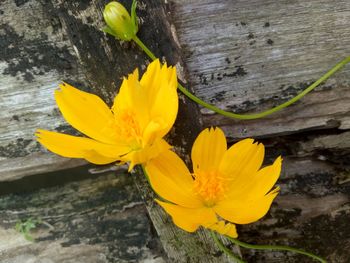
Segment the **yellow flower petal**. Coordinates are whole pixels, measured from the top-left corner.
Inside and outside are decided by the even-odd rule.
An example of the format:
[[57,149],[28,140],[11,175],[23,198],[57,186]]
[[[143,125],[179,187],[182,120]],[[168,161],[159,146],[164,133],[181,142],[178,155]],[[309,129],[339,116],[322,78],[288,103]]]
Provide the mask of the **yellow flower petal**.
[[206,227],[214,224],[217,220],[216,216],[212,209],[204,207],[195,209],[181,207],[177,205],[172,204],[163,202],[159,200],[156,200],[158,204],[162,206],[168,214],[172,217],[173,221],[176,225],[184,230],[189,232],[193,232],[197,230],[200,225]]
[[202,202],[194,194],[192,190],[193,180],[191,175],[183,161],[172,151],[168,150],[159,155],[147,163],[145,167],[151,186],[159,196],[173,203],[189,208],[197,208],[202,206]]
[[225,235],[233,238],[237,238],[238,236],[235,225],[230,223],[225,223],[225,222],[221,220],[216,223],[212,225],[207,227],[208,228],[217,232],[223,235]]
[[108,107],[98,96],[85,92],[79,90],[67,84],[63,84],[59,86],[61,89],[55,91],[55,98],[58,106],[63,116],[72,126],[86,135],[101,142],[108,143],[114,143],[117,138],[114,123],[114,117],[111,111]]
[[125,146],[109,145],[103,144],[91,139],[82,137],[78,137],[59,133],[50,131],[41,130],[37,130],[36,135],[38,137],[37,140],[44,146],[51,151],[57,154],[65,157],[74,158],[83,158],[94,163],[99,164],[103,164],[112,162],[120,159],[119,155],[122,155],[131,150]]
[[159,85],[158,89],[152,89],[148,90],[148,96],[153,99],[150,105],[150,119],[162,119],[164,124],[161,128],[160,132],[160,136],[163,136],[169,132],[175,121],[177,115],[178,109],[178,95],[176,90],[177,86],[176,69],[171,67],[168,68],[166,65],[163,65],[158,76],[155,77],[159,80]]
[[159,59],[157,59],[148,65],[147,69],[143,75],[140,81],[141,86],[149,88],[147,90],[149,95],[150,105],[153,105],[154,99],[158,92],[161,87],[160,83],[161,83],[159,76],[160,76],[161,65]]
[[138,79],[139,76],[137,68],[133,73],[128,75],[128,78],[124,79],[121,87],[114,101],[114,104],[112,108],[118,120],[118,116],[125,111],[132,111],[135,119],[141,128],[145,127],[149,121],[149,110],[150,108],[148,95],[146,89],[149,87],[142,87]]
[[217,169],[221,160],[222,159],[227,148],[226,138],[224,134],[220,128],[212,129],[206,129],[199,134],[193,145],[192,150],[191,156],[193,164],[193,169],[195,174],[198,175],[202,172],[210,172]]
[[131,151],[127,154],[123,156],[122,156],[121,160],[125,162],[130,162],[129,168],[129,172],[131,171],[136,164],[142,164],[154,158],[163,152],[168,150],[172,147],[163,139],[158,139],[151,145],[147,145],[146,147]]
[[133,74],[130,74],[123,82],[119,92],[115,99],[112,109],[116,116],[121,115],[124,111],[132,109],[133,112],[138,123],[143,129],[149,125],[152,121],[160,124],[156,133],[156,137],[162,137],[168,133],[175,121],[178,109],[178,97],[176,89],[177,85],[176,71],[175,68],[160,65],[159,60],[156,60],[149,65],[140,82],[138,80],[138,72],[136,69]]
[[147,91],[151,106],[155,104],[154,102],[158,96],[159,91],[164,88],[174,90],[176,90],[177,86],[176,68],[172,67],[167,67],[166,63],[163,65],[161,65],[158,59],[150,64],[140,80],[141,86],[147,87]]
[[99,165],[108,164],[119,160],[120,159],[106,157],[102,155],[101,155],[94,150],[85,150],[84,153],[83,157],[79,157],[82,158],[83,158],[89,162]]
[[259,199],[268,193],[272,188],[276,182],[280,175],[281,171],[282,158],[278,157],[272,165],[264,167],[264,168],[258,171],[252,179],[251,182],[244,187],[238,189],[231,194],[228,194],[229,198],[235,199],[239,199],[239,195],[246,200],[250,200]]
[[[148,145],[151,145],[157,138],[161,138],[164,136],[159,136],[159,131],[162,124],[159,123],[153,120],[148,123],[148,124],[145,128],[143,133],[143,137],[142,146],[145,147]],[[161,121],[160,119],[159,121]]]
[[244,196],[238,200],[227,199],[227,200],[220,202],[213,208],[218,215],[228,221],[238,224],[246,224],[254,222],[258,220],[264,216],[268,211],[274,198],[277,196],[279,188],[273,189],[273,191],[259,199],[246,201],[244,200]]
[[227,150],[224,155],[218,168],[219,172],[228,180],[233,189],[228,191],[230,192],[245,186],[245,185],[250,183],[252,179],[262,164],[264,156],[264,147],[262,144],[254,143],[254,139],[246,139],[236,143]]
[[116,115],[117,115],[128,109],[132,108],[133,103],[132,102],[132,98],[129,92],[129,87],[128,82],[129,84],[129,78],[133,77],[136,73],[138,77],[138,70],[135,70],[133,74],[129,74],[127,79],[124,76],[121,86],[117,95],[115,96],[114,101],[112,107],[112,112]]

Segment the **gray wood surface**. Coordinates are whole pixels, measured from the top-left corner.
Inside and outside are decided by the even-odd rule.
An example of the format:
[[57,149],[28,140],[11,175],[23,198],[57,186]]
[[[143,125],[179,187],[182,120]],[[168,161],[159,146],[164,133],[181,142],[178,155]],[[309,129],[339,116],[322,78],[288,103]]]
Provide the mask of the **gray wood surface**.
[[[175,25],[189,75],[191,86],[199,97],[223,109],[239,113],[250,113],[259,112],[286,101],[309,85],[342,59],[350,55],[350,2],[345,0],[327,1],[322,0],[302,1],[243,0],[239,1],[179,1],[173,3]],[[205,109],[201,110],[205,126],[221,126],[232,140],[248,137],[253,137],[265,143],[269,162],[280,153],[284,158],[284,170],[278,183],[281,188],[281,193],[276,199],[269,214],[262,220],[254,224],[240,226],[238,230],[241,240],[261,244],[286,244],[306,249],[327,258],[331,262],[348,262],[350,257],[350,234],[349,230],[350,214],[349,154],[350,150],[350,64],[298,103],[278,113],[259,120],[239,121],[220,116]],[[307,258],[283,253],[271,252],[265,253],[242,249],[243,256],[250,262],[312,262]]]
[[53,91],[62,80],[71,81],[82,84],[86,82],[76,54],[72,45],[63,30],[58,15],[50,17],[48,13],[48,4],[44,4],[39,1],[15,1],[7,0],[1,1],[0,10],[0,70],[1,74],[0,85],[0,181],[13,180],[28,175],[81,165],[81,161],[65,159],[46,153],[33,138],[33,134],[38,127],[66,131],[69,127],[64,121],[56,107],[53,96]]
[[[79,259],[94,262],[164,262],[200,262],[204,258],[209,262],[225,262],[226,258],[214,247],[204,232],[189,234],[177,229],[161,209],[152,202],[153,197],[145,181],[134,175],[132,180],[104,175],[73,183],[65,181],[85,179],[82,175],[92,170],[84,161],[64,159],[47,152],[34,141],[33,134],[37,127],[75,134],[74,130],[62,119],[53,99],[53,91],[62,80],[99,95],[110,103],[123,77],[137,66],[144,69],[148,60],[135,45],[117,41],[99,31],[103,26],[101,12],[106,1],[82,1],[0,0],[0,190],[4,195],[0,197],[0,262],[12,263],[27,260],[62,262],[75,262]],[[327,1],[323,0],[301,1],[244,0],[232,1],[173,0],[164,5],[163,1],[142,1],[137,10],[142,22],[139,36],[160,57],[178,66],[181,80],[201,98],[222,108],[236,112],[257,112],[279,104],[294,96],[343,58],[350,55],[350,2],[346,0]],[[279,182],[281,192],[268,215],[257,223],[238,227],[240,240],[256,243],[287,244],[305,249],[325,257],[331,262],[347,262],[350,257],[350,235],[348,224],[350,217],[350,144],[350,65],[293,106],[261,120],[245,121],[230,120],[202,109],[200,116],[195,106],[181,95],[180,117],[170,137],[179,152],[187,153],[198,130],[200,120],[205,127],[218,125],[223,128],[231,141],[247,137],[257,138],[267,146],[267,164],[280,154],[284,157],[284,169]],[[43,225],[34,233],[38,243],[29,243],[13,229],[17,219],[25,219],[31,216],[42,217],[58,231]],[[311,262],[308,258],[277,252],[255,252],[242,249],[241,253],[248,262]],[[71,178],[58,180],[56,187],[42,189],[45,175],[54,186],[56,172],[63,169],[71,172]],[[119,244],[120,234],[113,231],[115,224],[122,224],[134,221],[137,227],[128,225],[125,240],[127,247]],[[114,195],[114,185],[118,189],[125,187],[131,191],[121,206],[118,194]],[[158,239],[144,214],[147,210],[167,255],[161,255]],[[145,201],[146,207],[133,195],[134,183]],[[101,238],[94,243],[89,235],[77,226],[88,229]],[[24,187],[28,183],[28,193],[8,194]],[[104,225],[113,232],[112,237],[105,234]],[[52,211],[48,210],[53,200],[59,200]],[[66,199],[80,207],[76,212]],[[143,232],[137,240],[132,237],[138,231]],[[109,195],[113,200],[104,200]],[[32,179],[40,173],[39,179]]]
[[[153,262],[160,263],[165,262],[162,255],[162,249],[148,216],[146,208],[132,182],[131,176],[125,170],[115,173],[108,172],[97,176],[89,176],[89,179],[49,188],[39,189],[29,192],[0,196],[0,263],[22,263],[39,262],[66,263],[71,262],[84,263],[131,262]],[[42,221],[30,233],[35,242],[26,240],[22,234],[16,231],[12,226],[20,220],[24,221],[29,218]]]
[[[346,0],[280,1],[259,0],[239,1],[210,1],[175,1],[174,9],[176,30],[185,55],[186,66],[190,72],[190,81],[198,96],[206,101],[214,104],[223,109],[235,112],[258,112],[279,104],[291,98],[318,78],[338,62],[350,54],[350,2]],[[337,128],[343,130],[350,129],[350,88],[350,67],[348,66],[314,92],[298,103],[268,119],[249,121],[234,121],[221,116],[214,116],[206,110],[202,110],[206,126],[221,125],[232,138],[240,138],[249,136],[260,137],[281,135],[306,130]]]
[[[101,11],[106,1],[75,2],[61,1],[40,1],[32,0],[21,2],[7,0],[2,7],[2,15],[6,15],[1,26],[5,30],[1,40],[5,48],[0,50],[6,55],[18,39],[26,39],[26,35],[10,26],[14,17],[13,10],[19,13],[18,17],[25,17],[24,21],[19,21],[20,26],[25,28],[25,32],[33,32],[33,41],[27,53],[23,54],[26,59],[19,71],[9,75],[23,82],[17,82],[14,89],[6,79],[1,85],[6,94],[11,94],[12,101],[2,95],[2,100],[7,101],[6,110],[2,114],[7,123],[13,120],[12,131],[20,130],[17,122],[22,120],[22,115],[11,116],[15,97],[24,101],[19,106],[22,114],[36,113],[43,120],[33,119],[23,119],[24,131],[19,133],[13,132],[3,137],[3,169],[1,179],[4,188],[14,187],[22,182],[34,183],[23,177],[42,172],[41,179],[49,182],[52,175],[48,172],[81,165],[82,161],[74,162],[55,157],[41,148],[33,139],[34,130],[38,127],[76,134],[61,118],[52,98],[53,90],[58,86],[51,75],[45,77],[45,72],[39,72],[36,78],[35,65],[29,63],[41,56],[41,52],[52,52],[54,59],[43,66],[43,70],[51,71],[50,63],[60,62],[60,58],[67,64],[66,68],[76,71],[58,72],[56,79],[60,79],[101,96],[107,103],[111,102],[123,77],[137,67],[144,69],[149,61],[133,44],[119,42],[99,30],[104,26]],[[170,222],[168,217],[159,206],[154,205],[149,185],[138,176],[135,182],[146,201],[146,207],[162,241],[167,250],[167,255],[170,261],[179,262],[200,262],[204,257],[209,262],[227,262],[226,256],[219,253],[206,233],[201,232],[190,236]],[[184,70],[181,71],[181,57],[173,37],[162,1],[140,2],[138,13],[141,20],[153,30],[141,30],[138,35],[154,50],[158,57],[165,59],[171,64],[179,67],[180,78],[184,79]],[[194,138],[199,131],[199,113],[195,104],[181,97],[180,102],[179,121],[168,138],[180,153],[185,154],[190,147]],[[56,50],[51,50],[56,44],[57,34],[67,47],[67,55],[59,57]],[[29,99],[30,107],[25,108],[27,98],[21,91],[27,82],[31,82],[33,86]],[[18,64],[18,52],[12,52],[5,67]],[[20,50],[26,48],[26,42],[21,42],[14,46]],[[15,32],[11,40],[5,29],[9,27]],[[40,253],[49,255],[53,252],[47,247]],[[71,255],[66,253],[67,260],[73,260],[78,254]],[[109,257],[106,262],[118,262],[118,258]],[[26,72],[31,72],[34,78],[26,79]],[[43,49],[42,42],[47,43],[49,51]],[[47,79],[47,87],[40,82],[42,78]],[[2,130],[8,130],[8,124],[3,123]],[[64,247],[63,241],[58,241],[58,248]],[[52,117],[52,123],[43,121],[48,117]],[[20,251],[18,256],[24,256],[27,251]],[[48,105],[48,111],[42,110],[43,105]],[[37,10],[36,16],[36,22],[32,15]],[[7,167],[11,162],[16,164],[12,167]],[[0,226],[7,229],[12,230],[10,226]],[[72,171],[72,178],[78,177]],[[10,263],[17,258],[9,258]],[[51,256],[59,261],[60,257]],[[2,74],[6,75],[7,71],[3,70]],[[43,161],[46,156],[51,156]],[[74,243],[67,246],[73,247]],[[5,253],[9,249],[5,247]],[[26,164],[27,169],[23,169]]]

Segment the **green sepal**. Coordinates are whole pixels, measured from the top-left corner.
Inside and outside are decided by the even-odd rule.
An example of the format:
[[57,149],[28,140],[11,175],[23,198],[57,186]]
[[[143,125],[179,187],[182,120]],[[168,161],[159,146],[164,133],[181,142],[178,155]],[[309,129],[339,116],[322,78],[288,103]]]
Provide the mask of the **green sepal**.
[[137,0],[133,0],[131,8],[131,19],[134,25],[134,29],[135,35],[138,31],[138,25],[136,11],[137,4]]
[[115,37],[118,38],[116,34],[109,26],[104,26],[106,27],[102,28],[102,31]]

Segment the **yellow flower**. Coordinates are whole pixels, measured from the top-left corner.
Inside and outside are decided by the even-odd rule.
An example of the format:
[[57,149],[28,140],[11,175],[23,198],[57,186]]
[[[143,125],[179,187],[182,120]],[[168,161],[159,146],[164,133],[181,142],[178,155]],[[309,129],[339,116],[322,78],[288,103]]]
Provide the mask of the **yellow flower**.
[[235,144],[228,149],[225,136],[220,128],[203,130],[194,143],[191,154],[193,166],[192,175],[182,160],[173,152],[169,150],[164,152],[156,158],[147,163],[145,168],[152,186],[156,193],[169,202],[156,200],[172,217],[175,224],[186,231],[192,232],[202,226],[232,237],[237,237],[236,229],[234,224],[247,224],[258,220],[266,214],[273,200],[278,193],[279,187],[272,189],[280,174],[282,158],[278,157],[273,164],[260,169],[264,156],[264,148],[262,144],[254,143],[254,139],[245,139]]
[[36,134],[39,142],[52,152],[65,157],[74,158],[83,158],[95,164],[104,164],[116,161],[130,162],[129,171],[134,165],[144,163],[155,157],[160,153],[170,148],[169,144],[162,138],[168,133],[175,121],[178,109],[177,80],[176,71],[174,67],[161,66],[160,61],[156,60],[150,64],[139,82],[138,69],[124,79],[111,110],[98,96],[81,91],[65,83],[60,85],[60,90],[55,90],[55,99],[64,118],[75,128],[90,138],[73,136],[45,130],[37,130]]

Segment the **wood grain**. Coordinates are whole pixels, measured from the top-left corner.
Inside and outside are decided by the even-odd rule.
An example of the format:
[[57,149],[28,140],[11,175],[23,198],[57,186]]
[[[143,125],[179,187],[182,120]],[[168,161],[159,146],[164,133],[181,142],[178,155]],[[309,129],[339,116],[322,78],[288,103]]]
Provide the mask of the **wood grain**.
[[17,179],[23,176],[37,173],[48,172],[54,169],[62,169],[81,165],[82,161],[63,160],[57,156],[49,154],[36,142],[33,135],[37,128],[54,129],[64,132],[71,130],[58,111],[53,96],[53,92],[61,81],[66,81],[81,85],[86,83],[74,49],[64,32],[57,16],[48,17],[46,6],[39,1],[17,1],[7,0],[1,1],[0,12],[0,112],[0,181]]
[[[141,199],[132,183],[132,178],[126,173],[113,174],[109,172],[82,181],[69,183],[49,188],[40,189],[30,192],[0,196],[0,263],[9,263],[49,262],[60,263],[76,262],[80,263],[135,262],[153,262],[160,263],[164,262],[161,246],[156,236],[152,225],[147,215],[147,211]],[[30,233],[35,242],[27,241],[23,235],[15,230],[15,224],[20,220],[25,221],[30,218],[42,221]]]
[[[119,87],[122,77],[137,67],[144,71],[148,61],[144,54],[131,43],[122,43],[105,34],[100,30],[104,24],[102,20],[101,11],[107,1],[72,2],[68,1],[41,1],[29,0],[17,6],[16,2],[8,1],[6,3],[4,14],[11,8],[20,9],[24,16],[32,13],[37,7],[44,12],[36,14],[42,17],[43,26],[55,23],[58,31],[74,52],[71,63],[82,73],[82,82],[74,81],[74,73],[70,75],[73,80],[69,82],[85,90],[92,92],[102,97],[106,102],[110,104]],[[146,182],[136,179],[136,183],[146,199],[148,212],[158,231],[160,238],[167,248],[168,257],[175,262],[200,262],[204,257],[209,262],[228,262],[226,256],[219,253],[207,234],[191,235],[180,230],[173,224],[159,206],[155,206],[150,196],[151,190]],[[182,68],[179,52],[172,35],[171,26],[166,18],[167,14],[162,1],[149,1],[140,3],[138,11],[140,21],[147,23],[152,30],[141,29],[139,35],[155,52],[158,57],[165,59],[171,64]],[[180,102],[179,120],[168,138],[180,153],[184,154],[188,152],[193,140],[199,131],[198,109],[194,103],[185,100],[182,95]],[[14,154],[3,159],[4,163],[15,161],[19,162],[25,158],[31,160],[34,156],[38,157],[37,162],[42,162],[40,154],[35,156],[35,152],[44,152],[36,143],[36,150],[27,150],[15,140],[14,134],[9,133],[8,139],[4,137],[5,146],[4,151],[8,150],[8,145],[15,145],[17,150]],[[59,121],[53,124],[36,121],[31,122],[32,128],[25,130],[20,141],[27,137],[32,138],[34,130],[37,127],[75,134],[77,133],[65,124],[63,128]],[[14,168],[11,175],[3,176],[3,180],[11,181],[28,175],[28,170],[24,171],[22,166]],[[45,167],[30,163],[30,173],[40,173]],[[49,165],[55,163],[55,159],[47,158],[45,166],[50,166],[52,170],[66,168]],[[37,111],[34,105],[39,103],[34,101],[32,107],[26,108],[20,105],[23,113]],[[41,90],[45,88],[40,85],[40,76],[35,81],[35,89]],[[4,118],[8,118],[12,105],[6,105],[7,112],[4,112]],[[6,85],[4,90],[14,96],[14,91]],[[50,35],[44,35],[48,42],[56,39]],[[37,42],[33,44],[39,49],[41,38],[35,38]],[[51,106],[56,112],[55,117],[59,114],[51,98]],[[52,85],[46,95],[51,94],[57,83]],[[25,71],[30,69],[34,66],[25,64]],[[3,175],[10,169],[4,165]],[[38,115],[45,119],[45,113],[39,112]],[[180,71],[180,75],[183,80],[186,73]],[[33,30],[43,30],[38,25]],[[130,1],[125,1],[126,5],[130,8]],[[66,255],[73,259],[78,255]],[[12,60],[16,60],[18,56],[14,54]],[[45,251],[49,255],[53,251]],[[107,262],[114,262],[112,258]],[[15,117],[15,121],[20,118]],[[14,130],[19,128],[14,126]]]
[[[272,1],[268,0],[230,1],[210,1],[173,1],[176,28],[185,58],[186,66],[191,73],[189,77],[192,86],[199,97],[225,110],[241,113],[262,111],[290,99],[317,79],[338,62],[350,54],[350,2],[339,0],[330,2],[325,0],[301,1]],[[350,66],[348,65],[318,89],[294,105],[266,119],[249,121],[238,121],[215,115],[202,108],[205,126],[223,125],[228,135],[236,138],[281,135],[305,130],[326,129],[333,127],[341,129],[349,129],[350,106]]]
[[[172,2],[174,20],[186,66],[190,73],[188,85],[194,89],[197,96],[223,109],[239,113],[252,113],[259,112],[280,104],[291,98],[304,89],[342,59],[350,55],[350,1],[330,1],[321,0],[303,1],[272,1],[268,0],[228,1],[187,1],[177,0]],[[349,158],[350,88],[350,64],[297,103],[280,112],[262,119],[246,121],[233,120],[213,113],[205,109],[201,109],[205,127],[220,126],[233,142],[241,138],[252,137],[266,144],[267,164],[279,155],[284,157],[283,172],[279,181],[281,191],[267,216],[257,223],[239,226],[238,230],[242,241],[263,244],[284,244],[305,249],[325,257],[330,262],[348,262],[350,256],[349,252],[350,236],[348,225],[350,200],[349,177],[350,162]],[[243,257],[249,262],[312,262],[309,258],[281,252],[265,252],[242,249]]]
[[[281,103],[292,97],[350,53],[350,2],[345,0],[280,1],[264,0],[213,1],[177,0],[167,1],[141,1],[137,11],[141,22],[139,37],[161,58],[178,67],[181,80],[200,97],[224,109],[243,113],[260,111]],[[20,0],[1,0],[0,12],[0,189],[23,182],[36,174],[44,176],[61,169],[79,169],[85,162],[60,158],[45,151],[32,138],[37,127],[74,134],[78,134],[60,116],[52,95],[59,82],[63,80],[100,96],[110,104],[123,77],[137,67],[143,70],[149,61],[134,44],[119,42],[101,32],[103,24],[101,13],[106,1]],[[347,262],[349,257],[350,234],[348,227],[350,202],[349,175],[350,69],[348,65],[323,85],[289,108],[261,120],[245,121],[230,120],[203,109],[199,115],[196,106],[180,95],[180,115],[175,128],[169,137],[179,153],[186,157],[203,120],[203,126],[221,126],[231,141],[253,136],[266,145],[267,164],[280,154],[284,157],[284,169],[279,184],[282,190],[268,215],[258,223],[239,227],[240,239],[254,243],[281,243],[303,248],[325,257],[331,262]],[[119,184],[109,175],[56,187],[3,196],[0,203],[1,235],[0,241],[1,259],[11,263],[50,259],[54,262],[114,262],[118,260],[128,262],[133,251],[140,257],[131,259],[136,261],[203,262],[230,262],[215,247],[204,232],[189,234],[175,227],[170,219],[152,200],[153,196],[145,181],[136,176],[134,181],[169,258],[159,257],[158,244],[154,250],[144,246],[148,242],[158,242],[145,217],[137,217],[139,211],[145,212],[145,207],[137,202],[134,208],[109,211],[109,207],[119,206],[114,187]],[[13,228],[15,220],[29,216],[41,216],[55,226],[57,232],[43,226],[35,234],[40,242],[29,245]],[[243,257],[250,262],[311,262],[306,258],[283,253],[242,250]],[[133,221],[136,225],[125,227],[133,233],[125,239],[115,232],[115,225]],[[121,185],[132,194],[135,190],[131,181],[127,180]],[[136,232],[141,233],[142,241],[132,238]],[[95,236],[89,236],[85,229],[91,230]],[[81,204],[78,210],[73,210],[74,204]],[[126,242],[125,247],[118,243],[121,239]],[[131,1],[121,1],[129,7]],[[105,234],[110,229],[112,236]]]

